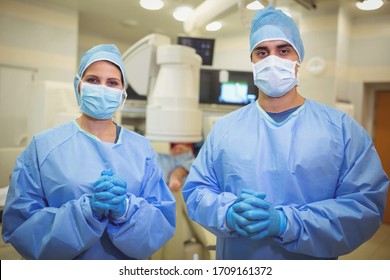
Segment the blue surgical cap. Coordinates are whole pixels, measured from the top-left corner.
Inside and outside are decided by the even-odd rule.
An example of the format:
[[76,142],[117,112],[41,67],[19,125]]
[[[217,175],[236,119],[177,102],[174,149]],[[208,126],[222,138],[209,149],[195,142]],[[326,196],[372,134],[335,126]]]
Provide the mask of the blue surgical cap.
[[267,6],[269,7],[260,10],[256,13],[254,17],[251,25],[250,36],[250,53],[252,53],[255,47],[259,44],[265,41],[278,40],[282,40],[287,42],[292,45],[299,57],[299,62],[302,62],[304,57],[304,49],[299,30],[296,24],[292,18],[288,16],[280,10],[276,10],[273,6]]
[[81,59],[79,68],[77,74],[74,79],[74,87],[78,104],[80,106],[81,102],[81,98],[78,92],[79,78],[82,78],[85,71],[91,64],[97,61],[101,61],[103,60],[111,62],[118,66],[121,72],[122,76],[122,81],[125,89],[126,87],[126,77],[123,62],[121,58],[121,53],[115,45],[111,44],[102,44],[93,47],[84,53]]

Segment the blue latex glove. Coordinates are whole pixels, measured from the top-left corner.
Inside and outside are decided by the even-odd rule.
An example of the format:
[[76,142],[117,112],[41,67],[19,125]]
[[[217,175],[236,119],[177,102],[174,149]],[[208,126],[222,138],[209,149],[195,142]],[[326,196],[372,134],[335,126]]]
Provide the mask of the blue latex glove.
[[251,224],[245,227],[244,229],[249,235],[250,239],[262,239],[268,236],[272,237],[277,236],[281,234],[285,231],[287,224],[287,220],[283,210],[275,209],[274,207],[270,207],[267,211],[268,215],[268,219],[259,221],[257,222],[255,221]]
[[92,211],[93,215],[99,220],[108,215],[109,211],[109,209],[107,205],[104,205],[99,202],[96,198],[94,194],[90,200],[90,204]]
[[[283,211],[275,209],[270,203],[264,200],[266,194],[258,193],[252,191],[244,190],[243,192],[232,207],[233,211],[247,221],[245,224],[241,223],[241,227],[246,233],[246,235],[240,234],[244,236],[248,236],[253,239],[261,239],[267,236],[275,236],[283,233],[286,227],[286,217]],[[236,220],[241,220],[236,218]]]
[[[93,214],[96,218],[101,219],[107,216],[109,212],[109,208],[107,204],[102,203],[101,198],[98,197],[97,194],[104,190],[108,189],[115,186],[108,181],[109,176],[104,175],[99,178],[93,185],[93,192],[92,197],[90,200],[90,204]],[[100,175],[103,175],[103,171],[102,174]]]
[[[121,177],[114,175],[111,169],[103,170],[101,176],[108,176],[109,181],[113,186],[102,191],[109,192],[113,197],[106,202],[109,206],[109,216],[114,219],[118,219],[124,215],[127,207],[126,195],[126,191],[127,183]],[[103,188],[106,186],[102,183],[101,187]],[[106,193],[105,197],[109,197]]]
[[115,219],[121,217],[124,213],[126,209],[126,195],[117,195],[110,192],[99,192],[94,194],[91,200],[91,206],[93,210],[96,217],[100,219],[105,216],[109,216]]
[[90,201],[91,206],[94,216],[99,219],[109,216],[115,219],[121,217],[124,213],[127,207],[126,200],[126,188],[127,184],[123,179],[118,176],[113,175],[112,169],[102,170],[101,177],[93,184],[93,190],[94,192],[91,200]]
[[269,233],[267,233],[267,236],[277,236],[283,234],[286,229],[287,225],[287,218],[283,210],[279,209],[276,209],[272,207],[270,209],[270,223],[267,229],[265,230]]
[[[116,187],[117,187],[117,191],[121,192],[119,190],[119,189],[123,189],[126,192],[127,183],[120,177],[116,175],[114,175],[112,169],[106,169],[101,172],[101,180],[107,182],[107,181]],[[96,186],[96,190],[100,191],[109,190],[109,192],[112,187],[113,186],[108,186],[108,188],[105,188],[105,185],[103,184],[99,187]]]
[[[245,212],[252,213],[248,211],[256,210],[256,207],[244,200],[249,199],[255,200],[256,198],[251,194],[243,192],[229,208],[226,214],[226,222],[228,227],[236,232],[240,235],[246,237],[250,235],[244,228],[254,222],[250,219],[250,215],[244,216],[241,214]],[[259,200],[262,204],[258,206],[268,207],[269,205],[263,201]],[[258,193],[259,197],[265,198],[265,194],[259,194]],[[263,217],[263,219],[268,218],[268,214],[265,213],[266,217]],[[268,226],[268,223],[263,226],[266,227]],[[254,201],[252,204],[256,204]]]
[[113,176],[114,175],[112,169],[106,169],[101,172],[101,176]]
[[115,197],[115,199],[110,200],[110,204],[109,209],[110,207],[109,216],[114,219],[118,219],[124,215],[126,211],[127,207],[127,204],[126,195],[121,195],[123,196],[119,196]]
[[126,189],[127,185],[126,182],[119,177],[117,176],[112,176],[104,178],[103,177],[102,181],[98,181],[99,183],[95,185],[95,183],[93,189],[94,193],[105,192],[109,192],[113,194],[120,195],[122,195],[126,193]]
[[228,208],[226,215],[226,223],[229,229],[234,231],[240,235],[246,237],[248,237],[249,236],[247,232],[243,229],[243,226],[250,224],[250,221],[247,221],[247,220],[236,213],[234,212],[233,207],[234,204]]

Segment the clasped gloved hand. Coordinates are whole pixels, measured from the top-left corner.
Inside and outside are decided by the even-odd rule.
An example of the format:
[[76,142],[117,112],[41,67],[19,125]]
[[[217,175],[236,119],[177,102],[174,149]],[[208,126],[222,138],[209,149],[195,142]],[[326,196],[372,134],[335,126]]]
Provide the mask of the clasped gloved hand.
[[119,218],[124,215],[127,206],[126,195],[126,188],[127,184],[123,179],[118,176],[114,175],[111,169],[101,171],[101,177],[93,184],[93,193],[92,198],[90,201],[92,210],[94,215],[99,219],[106,217],[110,217],[115,219]]
[[98,197],[96,197],[96,194],[93,194],[91,199],[90,200],[90,204],[94,217],[95,217],[100,220],[101,219],[104,217],[107,217],[109,212],[109,208],[108,205],[105,204],[100,201]]
[[[228,227],[236,232],[240,235],[246,237],[248,237],[252,234],[246,230],[246,227],[253,223],[253,218],[250,218],[250,214],[254,212],[244,213],[250,211],[256,211],[257,207],[254,206],[244,200],[252,197],[246,193],[242,193],[236,200],[233,205],[231,205],[227,211],[226,220]],[[265,213],[256,212],[261,215],[261,219],[264,223],[264,227],[268,226],[269,222],[266,220],[268,217],[268,213],[264,212]],[[266,194],[259,194],[259,202],[263,202],[262,207],[266,208],[270,206],[264,201],[260,200],[261,198],[265,198]]]
[[245,189],[242,194],[237,199],[233,205],[228,210],[226,220],[227,224],[232,230],[236,231],[239,235],[253,239],[261,239],[267,236],[275,236],[283,233],[286,227],[286,218],[284,212],[281,210],[276,209],[268,202],[263,199],[267,196],[263,193],[256,193]]

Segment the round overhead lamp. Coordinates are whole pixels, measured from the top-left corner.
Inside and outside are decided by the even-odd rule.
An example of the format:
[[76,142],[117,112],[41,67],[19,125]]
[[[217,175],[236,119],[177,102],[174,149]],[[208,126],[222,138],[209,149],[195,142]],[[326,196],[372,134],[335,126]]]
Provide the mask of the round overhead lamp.
[[259,10],[264,8],[264,4],[263,6],[259,1],[255,0],[257,1],[254,1],[250,3],[247,4],[246,8],[249,10]]
[[356,7],[361,10],[374,10],[378,9],[383,5],[383,1],[381,0],[360,0],[356,2]]
[[209,31],[216,31],[220,30],[222,26],[221,22],[217,21],[213,21],[215,22],[210,23],[206,26],[206,30]]
[[164,2],[161,0],[140,0],[139,2],[141,6],[145,9],[150,10],[157,10],[161,9],[164,5]]
[[187,7],[183,6],[182,7],[178,7],[178,8],[174,10],[173,15],[174,18],[179,21],[186,21],[191,13],[193,12],[193,9],[191,7]]

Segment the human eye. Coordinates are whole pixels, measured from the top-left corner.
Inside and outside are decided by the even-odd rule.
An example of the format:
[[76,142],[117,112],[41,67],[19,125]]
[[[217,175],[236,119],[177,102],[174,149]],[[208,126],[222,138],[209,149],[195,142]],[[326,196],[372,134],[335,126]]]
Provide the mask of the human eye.
[[90,77],[88,77],[84,80],[88,83],[93,84],[100,84],[100,82],[98,78],[89,76]]
[[108,80],[106,84],[106,86],[111,87],[120,88],[122,86],[121,82],[115,79],[116,80]]
[[281,48],[279,51],[280,56],[289,56],[292,52],[292,48],[290,47],[283,47],[285,48]]
[[256,51],[256,57],[261,58],[263,58],[269,55],[269,52],[268,51],[263,49],[260,49]]

